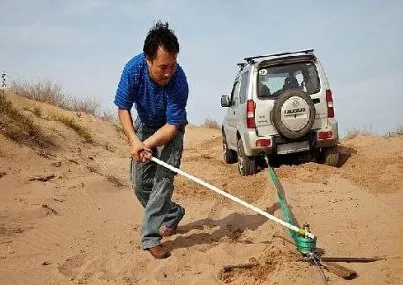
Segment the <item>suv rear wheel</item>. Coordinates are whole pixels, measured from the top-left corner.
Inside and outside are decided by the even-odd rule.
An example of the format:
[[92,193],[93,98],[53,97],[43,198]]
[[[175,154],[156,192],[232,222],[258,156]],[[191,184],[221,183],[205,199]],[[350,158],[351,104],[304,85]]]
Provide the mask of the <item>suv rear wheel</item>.
[[329,166],[337,167],[339,163],[340,158],[339,153],[337,149],[337,147],[330,147],[322,149],[321,157],[323,161],[323,163]]
[[245,155],[243,144],[241,139],[239,139],[237,144],[238,150],[238,165],[239,173],[243,176],[252,175],[256,173],[256,161],[254,157],[249,157]]
[[223,141],[222,140],[223,146],[223,159],[225,163],[230,164],[237,162],[237,157],[236,152],[228,148],[228,147],[225,134],[223,131],[222,135]]

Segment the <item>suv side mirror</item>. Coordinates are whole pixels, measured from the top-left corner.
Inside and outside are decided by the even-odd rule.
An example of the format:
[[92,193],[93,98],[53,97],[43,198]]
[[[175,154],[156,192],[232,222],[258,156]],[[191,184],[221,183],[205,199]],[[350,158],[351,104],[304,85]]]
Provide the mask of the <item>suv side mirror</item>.
[[230,107],[230,99],[228,95],[222,95],[221,98],[221,106],[224,107]]

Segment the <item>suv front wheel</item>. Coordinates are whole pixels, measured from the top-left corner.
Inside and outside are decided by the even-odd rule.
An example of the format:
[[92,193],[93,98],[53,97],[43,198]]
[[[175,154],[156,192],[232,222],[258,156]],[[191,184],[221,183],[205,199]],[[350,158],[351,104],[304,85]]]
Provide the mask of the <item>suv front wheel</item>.
[[256,173],[256,159],[253,157],[249,157],[245,154],[243,144],[241,139],[239,139],[237,144],[238,152],[237,150],[238,156],[238,165],[239,173],[243,176],[252,175]]

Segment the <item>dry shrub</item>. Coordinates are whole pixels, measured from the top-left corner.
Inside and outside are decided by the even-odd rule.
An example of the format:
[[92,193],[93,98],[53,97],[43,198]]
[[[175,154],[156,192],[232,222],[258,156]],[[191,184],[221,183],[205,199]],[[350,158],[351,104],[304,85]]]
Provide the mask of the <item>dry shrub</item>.
[[210,118],[206,118],[204,122],[201,126],[203,127],[215,129],[219,129],[221,128],[217,121]]
[[61,85],[52,82],[48,80],[44,80],[39,82],[33,83],[26,81],[13,81],[11,86],[11,90],[17,94],[37,101],[46,102],[61,107],[65,107],[66,101],[66,97],[62,89]]
[[63,90],[62,86],[49,80],[43,80],[35,83],[31,83],[27,81],[13,81],[11,86],[11,90],[17,94],[37,101],[44,102],[60,107],[67,110],[89,113],[95,116],[100,105],[95,99],[91,98],[85,98],[83,99],[75,98],[66,94]]
[[387,132],[386,136],[389,137],[403,136],[403,125],[402,125],[395,130]]
[[344,137],[344,139],[349,140],[354,138],[358,136],[371,136],[375,135],[369,130],[365,129],[351,129],[353,130],[348,130],[347,134]]
[[118,122],[117,112],[108,111],[104,111],[101,113],[103,114],[98,117],[101,119],[110,122],[114,123],[118,123],[119,121]]
[[69,99],[68,107],[67,109],[69,110],[87,113],[95,116],[100,106],[100,104],[94,99],[89,98],[83,99],[82,99],[73,98]]

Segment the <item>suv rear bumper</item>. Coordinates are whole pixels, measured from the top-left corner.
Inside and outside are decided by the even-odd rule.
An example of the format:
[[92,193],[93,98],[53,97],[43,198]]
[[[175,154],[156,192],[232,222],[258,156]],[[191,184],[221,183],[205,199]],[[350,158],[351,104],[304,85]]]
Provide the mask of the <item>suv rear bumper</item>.
[[[338,124],[336,120],[330,117],[326,128],[314,130],[310,132],[305,136],[297,140],[290,140],[283,137],[279,135],[269,136],[257,136],[255,130],[250,130],[245,133],[243,139],[245,154],[248,156],[258,156],[262,154],[272,154],[277,155],[278,153],[277,146],[285,144],[299,142],[308,142],[309,146],[309,150],[321,148],[331,147],[337,145],[339,141],[338,132]],[[256,146],[256,142],[263,139],[264,140],[270,140],[270,146],[266,147],[262,147]],[[308,149],[300,149],[296,148],[295,151],[289,151],[289,153],[295,153],[306,150]],[[324,138],[320,138],[322,135]]]

